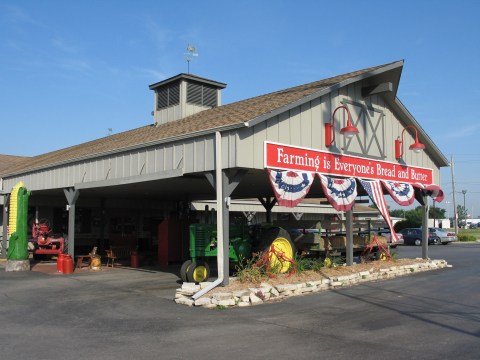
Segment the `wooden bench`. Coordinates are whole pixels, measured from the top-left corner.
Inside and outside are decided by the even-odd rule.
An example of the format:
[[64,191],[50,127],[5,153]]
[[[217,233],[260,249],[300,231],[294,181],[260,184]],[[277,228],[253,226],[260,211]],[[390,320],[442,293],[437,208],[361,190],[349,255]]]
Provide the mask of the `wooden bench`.
[[106,255],[107,261],[106,266],[108,267],[110,264],[112,268],[113,268],[115,264],[115,261],[117,258],[111,249],[110,250],[106,250]]
[[97,251],[97,247],[93,247],[91,252],[89,254],[85,255],[79,255],[75,256],[76,260],[76,268],[82,268],[82,267],[84,264],[84,259],[88,259],[88,263],[87,266],[90,266],[92,261],[92,257],[96,255]]
[[135,250],[130,247],[122,246],[111,246],[110,249],[114,256],[118,259],[130,259],[131,252]]
[[113,268],[117,260],[127,260],[130,262],[132,251],[135,251],[135,248],[133,248],[126,246],[111,246],[109,250],[106,250],[107,266],[107,267],[111,265]]
[[86,263],[86,266],[90,266],[92,258],[92,255],[90,254],[86,255],[81,255],[75,256],[76,260],[76,268],[82,268],[85,263],[84,264],[84,259],[88,259],[88,263]]

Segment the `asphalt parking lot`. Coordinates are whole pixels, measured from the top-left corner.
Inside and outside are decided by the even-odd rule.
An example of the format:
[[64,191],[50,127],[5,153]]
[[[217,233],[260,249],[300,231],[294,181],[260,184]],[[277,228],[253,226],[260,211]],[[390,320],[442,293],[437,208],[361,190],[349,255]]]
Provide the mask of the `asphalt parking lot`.
[[[0,343],[2,359],[63,359],[71,357],[92,357],[106,359],[184,359],[188,358],[203,359],[317,359],[321,358],[338,359],[354,358],[363,359],[477,359],[480,351],[480,243],[429,247],[429,254],[431,259],[445,259],[454,267],[385,281],[368,283],[344,289],[291,298],[281,302],[246,308],[211,310],[176,305],[172,300],[178,279],[175,268],[158,271],[126,269],[68,275],[50,275],[42,272],[8,273],[0,269]],[[399,257],[416,257],[421,255],[420,247],[398,247]]]

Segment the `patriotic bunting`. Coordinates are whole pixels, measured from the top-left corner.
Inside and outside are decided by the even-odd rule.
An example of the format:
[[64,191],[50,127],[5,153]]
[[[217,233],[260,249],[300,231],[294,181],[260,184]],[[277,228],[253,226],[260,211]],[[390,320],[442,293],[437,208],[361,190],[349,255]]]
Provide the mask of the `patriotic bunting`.
[[392,181],[383,181],[382,179],[382,183],[396,203],[402,206],[407,206],[412,204],[415,199],[415,195],[414,188],[411,184],[407,183],[398,182]]
[[[430,185],[426,185],[419,183],[414,183],[413,185],[414,187],[423,191],[429,196],[433,198],[436,202],[442,202],[444,198],[444,194],[440,187],[436,185],[432,184]],[[418,201],[423,204],[423,199],[420,198],[422,197],[417,197]]]
[[398,241],[398,237],[393,227],[388,208],[387,204],[384,197],[382,187],[379,180],[365,180],[359,179],[362,186],[368,194],[370,198],[377,207],[378,208],[390,229],[392,242],[393,243]]
[[354,204],[355,199],[357,195],[357,186],[356,182],[354,178],[341,178],[343,179],[329,177],[322,174],[318,174],[321,180],[322,187],[327,198],[333,207],[338,211],[347,211],[351,210]]
[[314,178],[314,174],[309,172],[279,171],[268,169],[270,181],[279,205],[289,207],[294,207],[303,200],[303,199],[308,193]]

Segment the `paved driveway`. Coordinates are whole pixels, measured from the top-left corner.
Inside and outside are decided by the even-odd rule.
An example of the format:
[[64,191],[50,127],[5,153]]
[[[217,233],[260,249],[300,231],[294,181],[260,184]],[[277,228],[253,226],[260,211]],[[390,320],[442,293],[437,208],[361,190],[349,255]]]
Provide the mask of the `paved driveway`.
[[[478,359],[480,351],[480,269],[478,262],[480,255],[480,244],[457,244],[446,246],[432,246],[429,250],[430,258],[444,258],[454,267],[391,280],[364,284],[345,289],[291,298],[283,302],[252,307],[223,310],[210,310],[176,305],[172,300],[177,278],[175,274],[122,269],[89,275],[54,276],[36,272],[20,273],[7,273],[0,269],[0,350],[2,359],[56,359],[75,358],[128,359],[332,359]],[[399,255],[421,256],[421,249],[417,247],[399,247]]]

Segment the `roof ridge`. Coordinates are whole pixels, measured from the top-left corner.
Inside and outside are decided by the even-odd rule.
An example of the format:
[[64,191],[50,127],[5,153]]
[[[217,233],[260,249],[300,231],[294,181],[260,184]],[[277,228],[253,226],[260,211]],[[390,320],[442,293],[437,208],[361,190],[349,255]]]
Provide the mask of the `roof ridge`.
[[[245,99],[237,101],[240,102],[265,96],[281,93],[287,91],[293,90],[310,86],[323,82],[321,83],[331,80],[342,77],[350,78],[358,75],[367,72],[380,69],[380,68],[385,67],[402,61],[404,60],[400,60],[392,62],[375,66],[353,71],[346,73],[333,76],[323,79],[316,80],[309,83],[296,85],[292,87],[287,88],[256,96]],[[227,104],[221,106],[225,106],[238,103],[236,102]]]

